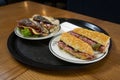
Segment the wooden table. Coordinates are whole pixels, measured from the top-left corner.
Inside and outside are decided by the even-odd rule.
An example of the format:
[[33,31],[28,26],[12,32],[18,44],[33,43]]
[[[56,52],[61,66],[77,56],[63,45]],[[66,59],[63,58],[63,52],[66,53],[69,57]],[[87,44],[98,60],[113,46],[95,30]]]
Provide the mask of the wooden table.
[[[0,8],[0,80],[9,80],[13,79],[18,80],[119,80],[120,78],[120,46],[120,36],[119,38],[120,30],[120,25],[118,24],[112,23],[107,21],[101,20],[83,15],[74,13],[69,11],[59,9],[47,6],[33,2],[27,1],[23,2],[22,2],[5,6],[1,7]],[[79,19],[91,22],[99,26],[109,33],[112,39],[112,47],[109,54],[108,53],[107,57],[99,62],[89,66],[90,67],[85,67],[81,69],[77,70],[61,71],[50,71],[38,69],[32,69],[20,63],[13,58],[9,51],[7,47],[7,40],[9,36],[13,30],[16,24],[16,21],[23,18],[27,17],[31,17],[34,14],[39,14],[49,16],[59,17],[72,18]]]

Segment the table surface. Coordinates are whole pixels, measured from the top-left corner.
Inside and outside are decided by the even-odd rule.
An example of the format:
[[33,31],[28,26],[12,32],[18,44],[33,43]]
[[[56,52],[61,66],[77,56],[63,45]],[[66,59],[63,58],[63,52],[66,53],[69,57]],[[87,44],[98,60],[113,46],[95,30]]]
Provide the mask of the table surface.
[[[87,16],[64,10],[55,8],[53,7],[43,5],[38,3],[27,1],[23,2],[22,2],[0,7],[0,80],[9,80],[13,79],[18,80],[116,80],[120,79],[120,46],[119,48],[120,43],[120,39],[119,35],[120,31],[120,25],[110,22],[102,20],[101,20]],[[34,14],[39,14],[47,16],[61,17],[66,18],[73,18],[83,20],[94,23],[102,28],[106,31],[108,32],[112,39],[112,47],[109,54],[102,60],[89,66],[90,67],[84,67],[81,69],[76,70],[72,70],[66,71],[68,70],[60,71],[51,71],[39,69],[34,69],[24,65],[15,60],[10,53],[7,47],[7,40],[9,36],[13,31],[14,28],[16,24],[16,21],[26,17],[30,17]]]

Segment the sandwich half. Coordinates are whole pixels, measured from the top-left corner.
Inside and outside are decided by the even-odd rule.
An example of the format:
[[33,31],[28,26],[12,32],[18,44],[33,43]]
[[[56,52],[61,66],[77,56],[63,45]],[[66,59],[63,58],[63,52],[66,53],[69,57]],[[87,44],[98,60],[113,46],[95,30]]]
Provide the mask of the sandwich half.
[[36,36],[40,36],[44,34],[46,34],[41,31],[43,30],[41,26],[35,23],[32,19],[28,18],[25,18],[20,20],[17,22],[17,27],[20,31],[23,36],[28,37],[35,35]]
[[66,32],[67,33],[62,33],[62,34],[59,41],[58,40],[58,45],[60,48],[61,49],[65,51],[78,58],[88,60],[86,59],[90,60],[88,59],[92,59],[96,56],[94,56],[94,52],[91,46],[85,42],[68,33]]
[[46,33],[50,34],[51,33],[59,29],[59,20],[52,17],[45,16],[37,15],[33,15],[32,20],[33,18],[33,22],[34,21],[40,25],[41,25],[42,29],[43,27],[43,32]]
[[95,51],[100,51],[98,52],[104,53],[108,45],[109,45],[110,37],[107,35],[106,34],[95,31],[90,30],[82,28],[75,28],[74,30],[67,32],[70,34],[82,40],[90,45]]

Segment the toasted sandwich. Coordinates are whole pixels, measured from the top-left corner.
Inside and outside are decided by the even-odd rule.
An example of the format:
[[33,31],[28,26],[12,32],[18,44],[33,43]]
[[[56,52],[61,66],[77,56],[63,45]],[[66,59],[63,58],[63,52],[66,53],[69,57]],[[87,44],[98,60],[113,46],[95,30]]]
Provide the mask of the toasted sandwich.
[[41,25],[41,26],[45,31],[43,32],[51,33],[58,29],[59,27],[59,20],[52,17],[44,16],[37,15],[33,15],[32,19]]
[[52,17],[43,16],[37,15],[35,15],[31,18],[26,18],[19,20],[17,26],[22,34],[24,31],[24,34],[28,33],[32,35],[30,35],[31,37],[36,35],[41,36],[45,36],[49,35],[49,34],[59,30],[59,20]]
[[77,38],[78,38],[87,43],[94,49],[92,50],[98,51],[102,53],[104,53],[108,45],[109,45],[110,37],[107,35],[106,34],[95,31],[90,30],[82,28],[75,28],[74,30],[67,32],[70,34],[76,37]]
[[58,45],[60,48],[61,49],[65,51],[78,58],[87,60],[88,59],[92,59],[96,56],[94,56],[94,52],[91,46],[85,42],[68,33],[66,32],[64,33],[62,33],[62,34],[59,41],[58,40]]
[[[25,18],[20,20],[19,19],[17,26],[21,33],[24,31],[24,33],[27,33],[29,32],[29,34],[37,35],[41,35],[42,34],[42,30],[41,26],[37,25],[34,21],[29,18]],[[22,34],[24,35],[26,34]]]

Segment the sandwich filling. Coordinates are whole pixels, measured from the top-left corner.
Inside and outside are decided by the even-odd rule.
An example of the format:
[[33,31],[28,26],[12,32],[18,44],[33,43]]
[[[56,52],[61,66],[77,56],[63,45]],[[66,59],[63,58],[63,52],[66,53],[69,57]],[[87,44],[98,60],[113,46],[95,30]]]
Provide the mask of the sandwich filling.
[[36,24],[31,20],[27,18],[23,19],[19,21],[18,22],[17,26],[22,34],[27,37],[28,36],[35,35],[39,35],[43,34],[42,31],[42,30],[41,26],[40,26]]
[[17,26],[22,34],[24,35],[22,36],[29,37],[41,36],[45,36],[49,35],[49,34],[54,32],[55,31],[59,30],[59,20],[55,19],[51,17],[47,17],[54,20],[55,21],[56,21],[55,25],[54,23],[51,23],[53,22],[48,19],[43,17],[44,16],[36,15],[35,15],[31,18],[26,18],[19,21],[18,22]]
[[33,20],[40,24],[47,32],[47,33],[51,33],[57,29],[59,25],[59,21],[58,20],[51,17],[47,17],[38,15],[34,15],[33,18]]
[[76,33],[72,31],[67,32],[74,36],[82,40],[92,46],[92,47],[95,51],[104,52],[106,48],[106,46],[104,46],[86,37]]

